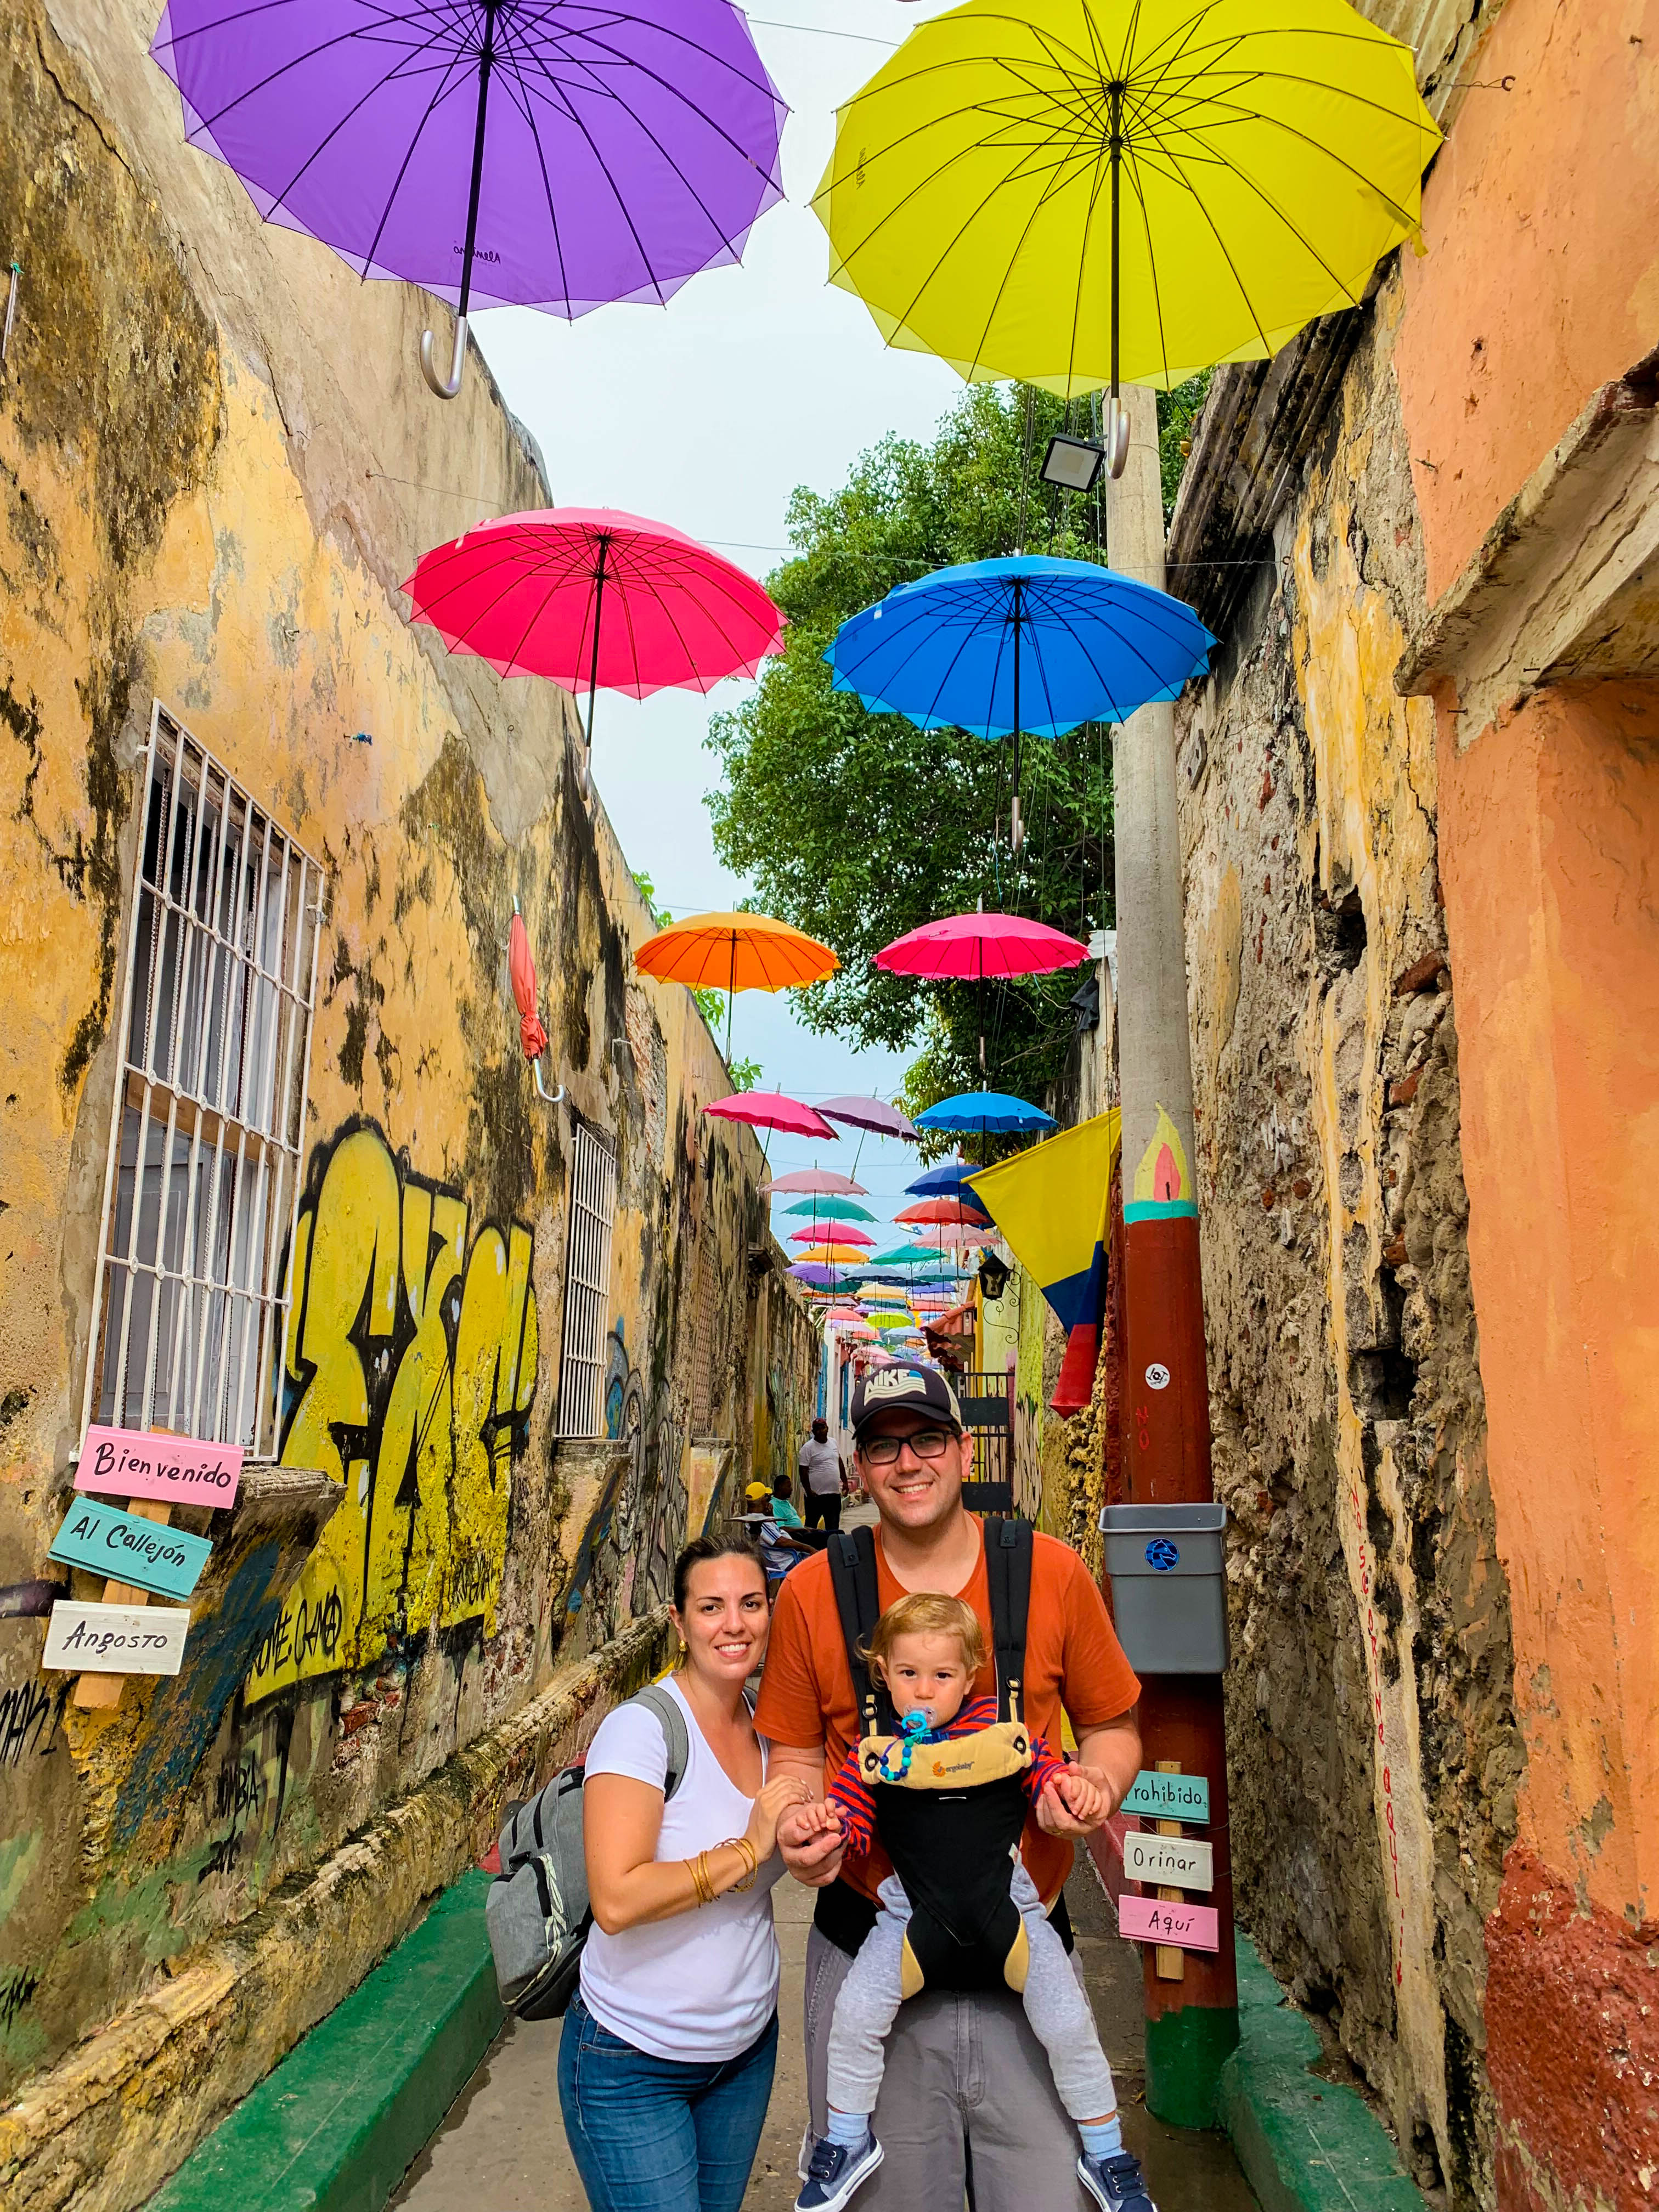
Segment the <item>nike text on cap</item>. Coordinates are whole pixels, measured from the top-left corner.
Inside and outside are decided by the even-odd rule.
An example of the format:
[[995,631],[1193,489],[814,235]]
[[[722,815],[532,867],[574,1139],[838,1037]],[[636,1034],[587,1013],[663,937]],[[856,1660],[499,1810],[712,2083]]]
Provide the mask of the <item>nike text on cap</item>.
[[886,1412],[900,1410],[914,1413],[927,1425],[962,1433],[963,1425],[959,1404],[945,1376],[934,1369],[895,1365],[872,1370],[855,1384],[852,1400],[851,1418],[855,1443],[872,1420]]

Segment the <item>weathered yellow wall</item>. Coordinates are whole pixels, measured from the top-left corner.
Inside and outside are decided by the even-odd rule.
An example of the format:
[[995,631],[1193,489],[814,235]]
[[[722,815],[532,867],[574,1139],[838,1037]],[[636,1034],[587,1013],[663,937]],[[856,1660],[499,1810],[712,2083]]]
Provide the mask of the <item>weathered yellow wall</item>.
[[[175,97],[144,55],[154,11],[133,0],[62,0],[15,8],[0,28],[0,198],[26,275],[0,412],[0,1586],[45,1577],[80,1432],[144,748],[159,700],[326,870],[301,1211],[293,1243],[279,1456],[338,1483],[342,1504],[277,1617],[254,1575],[229,1589],[173,1685],[131,1684],[114,1715],[64,1710],[63,1683],[40,1675],[41,1620],[0,1617],[0,2081],[39,2068],[260,1901],[664,1596],[672,1556],[753,1461],[753,1417],[765,1408],[764,1459],[797,1427],[812,1382],[813,1336],[770,1251],[753,1138],[700,1115],[728,1084],[689,994],[633,978],[628,951],[651,927],[604,815],[576,787],[570,702],[550,685],[507,684],[408,626],[398,587],[421,550],[482,514],[544,503],[536,459],[475,357],[453,405],[428,396],[415,361],[427,303],[399,286],[360,284],[321,247],[259,224],[228,173],[183,147]],[[569,1453],[554,1444],[572,1111],[611,1138],[619,1160],[605,1425],[626,1450]],[[515,897],[530,928],[564,1108],[536,1100],[506,985],[504,946]]]

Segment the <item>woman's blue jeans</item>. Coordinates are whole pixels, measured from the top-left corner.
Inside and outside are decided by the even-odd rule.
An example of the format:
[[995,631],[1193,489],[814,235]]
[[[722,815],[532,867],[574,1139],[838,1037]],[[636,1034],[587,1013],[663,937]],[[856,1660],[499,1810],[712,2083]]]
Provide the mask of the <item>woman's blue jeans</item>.
[[779,2026],[775,2014],[757,2041],[736,2058],[714,2063],[659,2059],[613,2035],[593,2019],[577,1994],[566,2012],[560,2045],[559,2091],[568,2139],[593,2212],[739,2212],[768,2106],[775,2063]]

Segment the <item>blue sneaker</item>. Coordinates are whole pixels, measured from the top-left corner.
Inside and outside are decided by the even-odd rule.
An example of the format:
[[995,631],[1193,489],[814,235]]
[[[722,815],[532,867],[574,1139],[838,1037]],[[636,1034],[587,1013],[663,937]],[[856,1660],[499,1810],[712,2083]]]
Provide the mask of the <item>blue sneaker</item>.
[[1104,2212],[1158,2212],[1145,2185],[1139,2160],[1128,2152],[1120,2152],[1100,2160],[1084,2154],[1079,2158],[1077,2172],[1085,2189]]
[[809,2165],[805,2184],[795,2201],[795,2212],[840,2212],[860,2186],[882,2162],[884,2153],[872,2134],[866,2132],[863,2144],[849,2148],[823,2138],[817,2143]]

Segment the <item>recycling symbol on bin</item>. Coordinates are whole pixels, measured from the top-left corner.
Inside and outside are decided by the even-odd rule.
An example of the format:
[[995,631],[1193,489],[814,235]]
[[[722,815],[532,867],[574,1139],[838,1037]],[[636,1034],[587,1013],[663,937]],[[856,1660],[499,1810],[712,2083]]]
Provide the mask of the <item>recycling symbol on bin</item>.
[[1150,1566],[1157,1572],[1168,1572],[1178,1565],[1180,1554],[1176,1546],[1166,1538],[1159,1537],[1150,1540],[1146,1547],[1145,1556]]

